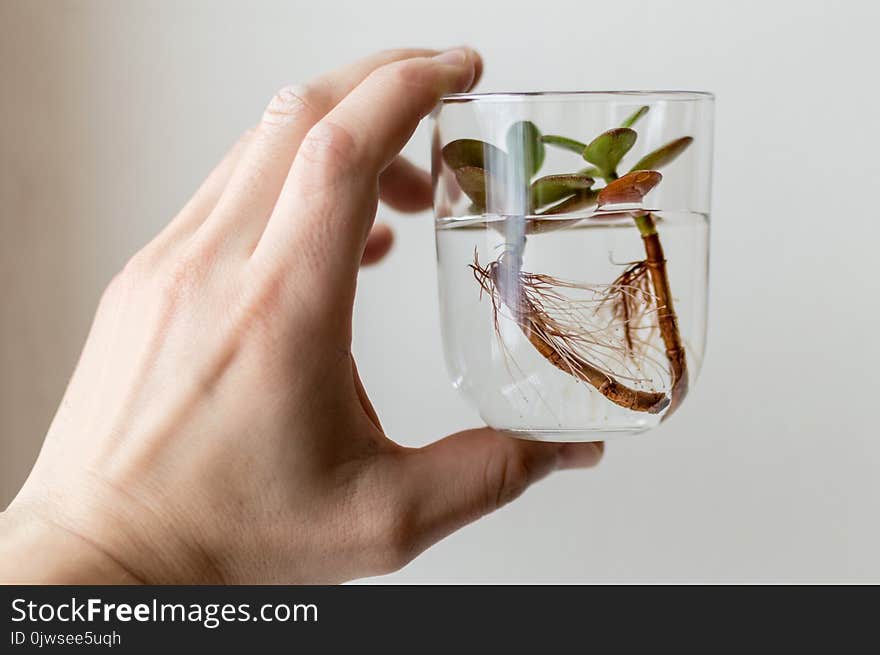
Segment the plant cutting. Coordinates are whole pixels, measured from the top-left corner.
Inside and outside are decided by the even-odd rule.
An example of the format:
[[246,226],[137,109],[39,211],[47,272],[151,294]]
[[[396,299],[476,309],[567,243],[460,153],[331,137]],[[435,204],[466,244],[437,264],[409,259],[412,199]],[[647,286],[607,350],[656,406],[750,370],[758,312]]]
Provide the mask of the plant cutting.
[[[510,324],[514,326],[546,364],[597,391],[607,402],[631,412],[668,417],[681,406],[689,387],[688,355],[676,311],[676,301],[659,225],[664,224],[664,213],[644,201],[663,181],[663,171],[695,144],[693,135],[677,135],[656,147],[639,149],[638,124],[650,116],[651,106],[643,105],[630,112],[619,124],[583,141],[573,134],[544,133],[535,120],[510,121],[498,142],[465,137],[450,140],[440,148],[440,159],[448,177],[447,184],[467,199],[466,216],[493,217],[484,224],[502,238],[491,257],[482,260],[476,247],[469,265],[480,296],[490,304],[494,332],[505,354],[507,368],[515,378],[517,363],[509,361]],[[589,227],[627,224],[636,229],[641,242],[641,256],[613,265],[621,270],[611,279],[577,280],[527,266],[532,240],[552,232],[563,233]],[[551,152],[567,160],[566,169],[541,174]]]

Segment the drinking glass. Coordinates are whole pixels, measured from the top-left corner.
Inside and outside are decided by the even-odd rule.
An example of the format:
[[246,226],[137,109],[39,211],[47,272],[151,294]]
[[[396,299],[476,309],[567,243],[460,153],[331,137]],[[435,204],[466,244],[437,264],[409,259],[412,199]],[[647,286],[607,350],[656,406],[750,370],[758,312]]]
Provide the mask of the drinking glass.
[[702,366],[707,324],[709,222],[714,98],[707,92],[621,92],[458,94],[445,97],[435,113],[432,159],[440,305],[445,356],[451,379],[488,425],[518,437],[549,441],[591,441],[650,429],[680,409]]

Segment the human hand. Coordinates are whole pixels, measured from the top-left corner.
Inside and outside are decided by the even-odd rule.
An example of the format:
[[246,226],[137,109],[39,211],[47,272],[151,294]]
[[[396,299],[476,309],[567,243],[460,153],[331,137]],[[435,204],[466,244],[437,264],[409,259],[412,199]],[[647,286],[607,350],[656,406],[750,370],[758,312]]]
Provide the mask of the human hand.
[[431,199],[428,175],[396,156],[421,120],[446,93],[468,90],[480,76],[481,60],[472,50],[459,49],[442,53],[414,50],[385,52],[326,75],[305,86],[281,90],[271,102],[258,126],[239,141],[177,217],[113,279],[103,296],[83,352],[32,473],[1,521],[0,578],[5,581],[191,583],[326,583],[394,571],[441,537],[518,496],[526,487],[555,468],[594,465],[602,455],[601,444],[549,444],[516,440],[483,428],[460,433],[418,450],[399,446],[386,437],[360,380],[350,351],[352,309],[359,264],[380,259],[392,243],[389,228],[372,227],[379,197],[400,209],[423,209]]

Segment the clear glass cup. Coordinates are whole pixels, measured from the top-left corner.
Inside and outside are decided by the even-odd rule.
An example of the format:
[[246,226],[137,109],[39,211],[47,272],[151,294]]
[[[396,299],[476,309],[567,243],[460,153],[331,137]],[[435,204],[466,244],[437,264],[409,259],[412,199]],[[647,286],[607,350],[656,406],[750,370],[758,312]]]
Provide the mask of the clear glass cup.
[[709,224],[714,98],[703,92],[658,92],[607,92],[464,94],[446,96],[435,114],[432,151],[439,287],[444,348],[451,379],[490,426],[524,438],[552,441],[590,441],[651,428],[680,408],[701,367],[706,335]]

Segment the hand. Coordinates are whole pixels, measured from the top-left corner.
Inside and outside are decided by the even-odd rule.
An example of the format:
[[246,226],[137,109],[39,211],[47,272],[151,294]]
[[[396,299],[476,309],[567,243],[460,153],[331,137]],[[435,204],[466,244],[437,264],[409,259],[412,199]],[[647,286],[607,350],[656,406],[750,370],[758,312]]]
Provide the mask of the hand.
[[480,76],[481,60],[472,50],[458,49],[442,53],[412,50],[381,53],[300,87],[284,89],[270,102],[259,125],[240,140],[175,219],[114,278],[104,294],[80,360],[29,479],[1,520],[0,578],[7,581],[191,583],[326,583],[393,571],[448,533],[515,498],[529,485],[555,468],[594,465],[602,454],[601,444],[545,444],[512,439],[485,429],[466,431],[420,449],[402,448],[387,437],[361,383],[350,350],[352,309],[359,263],[380,259],[392,244],[390,230],[372,226],[379,197],[401,209],[422,209],[431,202],[428,174],[395,156],[443,94],[469,89]]

